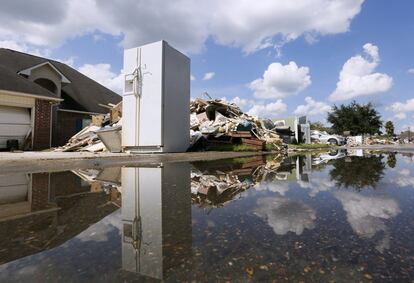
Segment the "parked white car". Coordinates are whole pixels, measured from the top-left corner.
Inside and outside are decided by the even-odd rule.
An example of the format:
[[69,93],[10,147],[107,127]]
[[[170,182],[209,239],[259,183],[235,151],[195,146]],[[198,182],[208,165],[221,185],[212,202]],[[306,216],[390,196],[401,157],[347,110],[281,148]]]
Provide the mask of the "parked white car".
[[331,160],[333,160],[343,158],[347,156],[347,155],[346,151],[342,150],[337,150],[324,154],[322,154],[318,156],[313,159],[313,163],[314,165],[318,165],[323,163],[327,163]]
[[316,131],[312,131],[311,134],[311,140],[315,140],[319,142],[320,143],[336,145],[341,145],[345,144],[345,140],[346,141],[344,137],[337,135],[331,135],[325,132]]

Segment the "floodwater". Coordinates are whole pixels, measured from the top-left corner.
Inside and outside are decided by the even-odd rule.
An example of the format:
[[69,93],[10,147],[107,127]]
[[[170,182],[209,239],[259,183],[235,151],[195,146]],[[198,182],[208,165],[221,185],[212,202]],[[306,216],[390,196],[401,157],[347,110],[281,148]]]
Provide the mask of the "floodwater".
[[409,282],[414,280],[414,155],[389,153],[373,154],[355,150],[349,151],[291,157],[268,156],[209,162],[156,164],[148,167],[120,167],[51,173],[19,173],[0,176],[0,282],[226,282],[274,281],[279,282]]

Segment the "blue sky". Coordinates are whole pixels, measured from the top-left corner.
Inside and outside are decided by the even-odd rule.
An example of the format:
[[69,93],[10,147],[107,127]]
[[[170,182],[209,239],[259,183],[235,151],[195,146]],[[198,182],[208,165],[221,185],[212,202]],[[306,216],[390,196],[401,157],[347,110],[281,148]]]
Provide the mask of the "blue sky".
[[[122,85],[122,65],[123,49],[162,39],[167,40],[171,45],[184,52],[191,58],[192,79],[191,84],[192,97],[196,97],[206,90],[213,97],[222,98],[239,103],[244,110],[256,116],[277,117],[307,114],[311,121],[324,121],[332,104],[348,103],[353,99],[359,102],[373,102],[381,113],[384,120],[393,119],[399,131],[409,126],[414,127],[414,0],[298,0],[286,2],[281,0],[243,1],[227,0],[204,1],[182,0],[170,4],[159,0],[137,1],[98,1],[90,0],[54,1],[38,0],[30,2],[16,0],[6,2],[0,14],[0,46],[40,55],[66,62],[110,88],[119,92]],[[22,12],[21,5],[29,6],[33,4]],[[10,26],[10,18],[15,20]]]

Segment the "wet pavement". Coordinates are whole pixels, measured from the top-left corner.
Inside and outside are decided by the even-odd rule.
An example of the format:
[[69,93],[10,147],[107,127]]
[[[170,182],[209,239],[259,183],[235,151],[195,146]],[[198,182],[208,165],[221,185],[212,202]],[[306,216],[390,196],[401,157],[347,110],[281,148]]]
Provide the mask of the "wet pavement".
[[17,173],[0,175],[0,282],[241,282],[262,281],[269,282],[412,282],[414,278],[414,169],[414,155],[391,153],[374,154],[357,150],[347,150],[314,155],[308,154],[286,157],[268,155],[216,161],[153,164],[145,167],[110,167],[47,173]]

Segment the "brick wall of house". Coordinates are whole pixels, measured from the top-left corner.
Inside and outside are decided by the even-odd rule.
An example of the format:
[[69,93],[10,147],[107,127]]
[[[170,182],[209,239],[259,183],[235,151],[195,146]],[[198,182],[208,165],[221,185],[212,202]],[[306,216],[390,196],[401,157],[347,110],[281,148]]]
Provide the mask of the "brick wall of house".
[[82,129],[82,119],[89,119],[92,117],[89,115],[78,113],[59,111],[57,111],[56,119],[56,123],[54,123],[54,129],[53,127],[54,135],[53,146],[61,146],[67,143],[70,137],[71,137]]
[[32,175],[32,188],[31,205],[32,211],[36,211],[45,209],[49,207],[49,173],[35,173],[33,174]]
[[48,100],[41,100],[37,99],[35,103],[35,109],[34,126],[33,133],[34,131],[33,140],[33,150],[41,150],[46,149],[50,147],[50,136],[51,124],[50,126],[51,118],[51,106]]
[[57,172],[51,173],[50,178],[50,196],[53,201],[55,197],[64,196],[80,193],[90,192],[90,186],[88,183],[82,182],[80,178],[76,175],[70,171],[63,172]]

